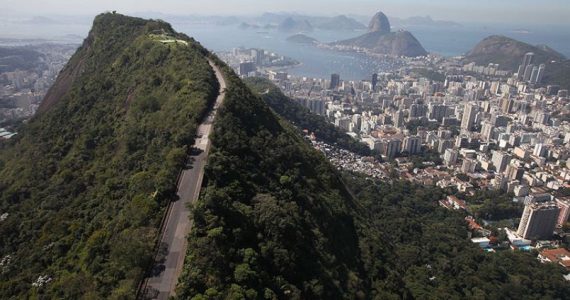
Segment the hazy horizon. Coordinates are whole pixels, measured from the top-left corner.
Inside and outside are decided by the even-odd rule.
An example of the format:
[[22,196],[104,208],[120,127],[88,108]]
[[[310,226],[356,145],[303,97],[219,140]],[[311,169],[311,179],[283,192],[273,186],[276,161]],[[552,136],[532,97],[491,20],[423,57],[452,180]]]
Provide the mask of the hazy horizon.
[[158,2],[146,0],[138,1],[134,0],[114,1],[108,0],[79,2],[66,0],[54,1],[26,0],[6,0],[3,10],[0,14],[0,18],[21,18],[39,16],[66,16],[91,17],[105,11],[111,11],[115,10],[122,14],[139,15],[157,14],[184,16],[188,15],[205,16],[253,16],[262,14],[266,12],[281,13],[291,13],[326,16],[341,15],[348,15],[371,16],[377,11],[382,11],[391,17],[406,18],[414,16],[430,16],[437,20],[445,20],[463,23],[498,23],[539,25],[569,25],[567,16],[570,11],[566,1],[560,0],[549,0],[540,2],[525,0],[492,1],[488,0],[461,2],[450,0],[441,0],[427,1],[417,0],[383,1],[359,0],[353,1],[331,0],[326,1],[318,0],[309,2],[297,0],[287,1],[272,1],[250,0],[237,1],[231,0],[219,0],[207,2],[196,1],[167,0]]

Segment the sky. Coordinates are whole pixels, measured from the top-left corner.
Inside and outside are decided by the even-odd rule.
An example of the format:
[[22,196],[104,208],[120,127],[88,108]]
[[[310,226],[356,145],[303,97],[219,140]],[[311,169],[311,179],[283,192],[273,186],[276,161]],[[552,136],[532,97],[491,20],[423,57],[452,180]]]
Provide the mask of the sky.
[[570,9],[569,0],[459,0],[279,0],[125,0],[0,0],[2,11],[0,17],[19,15],[26,16],[65,15],[94,15],[104,11],[110,11],[115,10],[124,14],[149,13],[154,12],[166,14],[189,15],[253,15],[265,12],[294,12],[306,14],[325,15],[352,14],[359,15],[371,15],[375,12],[381,10],[390,16],[403,17],[431,15],[434,19],[462,22],[477,22],[527,24],[569,24]]

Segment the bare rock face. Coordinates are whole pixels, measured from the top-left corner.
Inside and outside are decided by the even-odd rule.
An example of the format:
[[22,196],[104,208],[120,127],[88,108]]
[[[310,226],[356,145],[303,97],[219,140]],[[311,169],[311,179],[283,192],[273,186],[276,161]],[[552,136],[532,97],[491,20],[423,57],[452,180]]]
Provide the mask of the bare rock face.
[[387,33],[391,32],[391,27],[389,21],[387,17],[384,13],[380,12],[379,12],[374,15],[369,24],[369,32],[376,32]]
[[351,39],[330,43],[330,45],[335,46],[352,47],[358,49],[367,49],[375,53],[388,55],[413,57],[424,56],[428,54],[421,44],[410,32],[406,31],[391,32],[390,22],[384,13],[378,12],[372,19],[369,25],[369,32],[357,37]]

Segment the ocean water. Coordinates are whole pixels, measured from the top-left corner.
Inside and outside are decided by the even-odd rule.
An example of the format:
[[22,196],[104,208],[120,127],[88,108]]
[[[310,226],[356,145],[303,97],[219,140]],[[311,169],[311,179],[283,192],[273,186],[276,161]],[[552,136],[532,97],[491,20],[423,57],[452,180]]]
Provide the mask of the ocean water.
[[[286,42],[289,35],[270,30],[258,29],[240,30],[237,25],[220,26],[209,24],[171,22],[174,28],[194,38],[207,48],[214,51],[228,51],[236,47],[252,47],[265,49],[300,61],[301,65],[287,70],[292,75],[325,78],[336,72],[345,80],[358,80],[370,78],[372,73],[381,72],[388,67],[385,62],[367,57],[361,54],[344,53]],[[428,52],[436,53],[446,56],[454,56],[466,53],[485,37],[496,34],[505,35],[532,44],[545,44],[570,58],[570,24],[563,26],[532,25],[534,26],[495,24],[465,24],[459,27],[421,26],[412,26],[404,28],[393,28],[393,30],[404,29],[411,31]],[[70,24],[37,25],[0,20],[0,38],[42,38],[68,41],[73,38],[78,42],[87,35],[91,22],[78,22]],[[318,30],[308,34],[322,42],[330,42],[355,37],[365,32],[351,31],[339,32]]]
[[[302,64],[287,70],[291,75],[324,78],[333,73],[339,73],[344,80],[358,80],[370,77],[371,73],[382,71],[384,62],[372,59],[362,54],[352,53],[345,53],[323,49],[311,46],[292,43],[285,41],[290,34],[284,34],[273,31],[259,30],[244,30],[227,26],[222,27],[214,26],[202,26],[192,25],[179,27],[174,24],[176,29],[193,37],[210,50],[217,51],[228,51],[235,47],[260,48],[293,58]],[[350,32],[335,33],[324,31],[318,31],[310,34],[320,41],[330,41],[352,37],[356,33]]]
[[441,54],[447,56],[452,56],[464,54],[470,50],[481,40],[491,35],[504,35],[533,45],[544,44],[550,47],[568,57],[570,57],[570,24],[565,26],[557,25],[558,26],[536,25],[531,26],[517,25],[495,24],[467,24],[460,27],[413,26],[404,29],[411,31],[422,44],[427,51]]
[[[193,37],[199,41],[207,48],[214,51],[228,51],[238,46],[261,48],[294,58],[303,64],[288,70],[290,74],[312,77],[327,78],[333,73],[339,73],[342,79],[351,80],[369,79],[372,73],[381,72],[385,69],[385,63],[360,54],[344,53],[286,42],[286,38],[290,35],[273,31],[249,29],[245,30],[232,26],[216,26],[197,24],[172,24],[176,29]],[[446,56],[455,56],[465,54],[484,38],[491,35],[498,34],[503,35],[532,44],[545,44],[570,58],[570,26],[536,26],[532,28],[513,25],[487,24],[469,24],[457,27],[417,26],[402,28],[412,32],[428,52],[436,53]],[[365,32],[338,32],[318,30],[307,34],[323,42],[328,42],[345,39],[357,36]]]

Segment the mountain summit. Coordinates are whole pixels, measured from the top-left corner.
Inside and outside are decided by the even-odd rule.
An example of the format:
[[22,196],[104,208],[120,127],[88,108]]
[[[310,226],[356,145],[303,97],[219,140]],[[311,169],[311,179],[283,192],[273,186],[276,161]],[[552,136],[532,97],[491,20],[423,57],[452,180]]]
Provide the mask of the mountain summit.
[[386,15],[382,12],[377,12],[373,17],[370,22],[368,28],[370,33],[371,32],[391,33],[391,28],[390,23]]
[[186,154],[194,141],[197,125],[217,97],[219,84],[208,62],[209,52],[188,36],[175,32],[168,23],[156,20],[146,20],[108,12],[96,17],[88,36],[64,68],[43,102],[39,112],[8,145],[0,146],[0,211],[10,214],[0,224],[0,260],[9,256],[11,263],[0,270],[0,299],[46,298],[73,299],[133,299],[139,282],[153,258],[159,225],[168,203],[176,199],[176,183],[179,172],[186,164]]
[[427,55],[427,52],[416,38],[410,32],[406,31],[391,32],[390,22],[384,13],[380,12],[374,15],[369,24],[369,32],[358,37],[329,44],[334,47],[338,47],[342,49],[350,48],[357,49],[365,49],[374,53],[398,56],[405,56],[414,57]]

